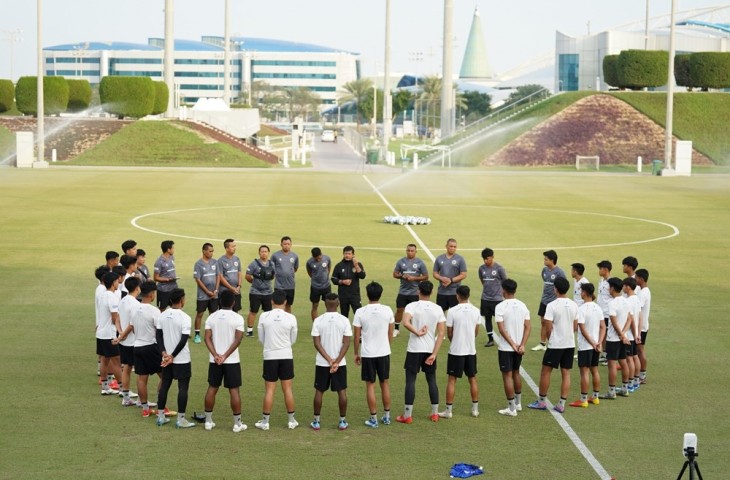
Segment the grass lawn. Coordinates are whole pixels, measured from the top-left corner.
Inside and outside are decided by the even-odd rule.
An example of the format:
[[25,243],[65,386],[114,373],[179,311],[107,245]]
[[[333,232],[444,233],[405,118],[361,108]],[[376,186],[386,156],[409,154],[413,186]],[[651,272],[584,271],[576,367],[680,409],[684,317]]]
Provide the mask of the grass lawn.
[[[369,277],[385,285],[384,303],[394,305],[397,283],[391,276],[394,264],[414,238],[406,228],[382,223],[383,216],[393,214],[362,176],[309,171],[179,170],[51,169],[43,170],[0,169],[0,247],[5,253],[0,270],[2,346],[0,350],[0,412],[6,423],[0,439],[0,478],[181,478],[446,478],[452,463],[467,462],[485,466],[486,478],[597,478],[596,474],[549,413],[526,410],[513,419],[495,413],[506,404],[494,349],[482,348],[486,335],[480,331],[478,351],[481,417],[471,418],[466,378],[458,381],[454,418],[431,424],[425,380],[419,375],[413,424],[368,429],[363,385],[349,351],[349,431],[337,432],[336,395],[326,393],[320,433],[309,431],[315,351],[309,338],[308,280],[303,266],[312,246],[319,246],[337,262],[343,245],[354,245]],[[384,174],[367,176],[400,214],[432,217],[432,225],[412,227],[426,248],[419,247],[419,254],[431,268],[428,252],[439,256],[448,237],[455,237],[469,266],[468,284],[478,305],[480,286],[476,275],[482,247],[493,246],[497,259],[520,285],[517,293],[535,316],[541,290],[542,250],[556,247],[563,269],[577,260],[587,265],[587,278],[597,280],[596,261],[610,259],[621,276],[621,258],[633,254],[649,272],[653,297],[647,385],[629,398],[565,412],[564,418],[610,475],[617,478],[675,479],[684,460],[680,452],[684,432],[695,432],[699,438],[701,469],[706,478],[722,478],[730,467],[726,412],[730,380],[723,363],[729,349],[727,318],[730,218],[730,181],[723,175],[671,178],[619,174],[536,171],[425,171],[415,174]],[[169,425],[158,428],[137,409],[120,407],[121,400],[98,395],[93,325],[94,268],[103,262],[104,253],[132,237],[148,252],[147,263],[151,267],[165,238],[176,241],[176,265],[188,295],[187,312],[193,316],[195,291],[191,270],[205,240],[215,244],[215,257],[223,254],[222,240],[232,235],[238,242],[238,256],[248,265],[262,242],[277,250],[280,236],[291,235],[301,263],[294,312],[299,320],[299,340],[295,346],[295,394],[300,428],[289,432],[281,392],[276,393],[270,432],[252,428],[260,413],[263,390],[260,343],[246,338],[241,347],[244,382],[242,394],[246,433],[232,434],[227,392],[221,388],[215,410],[216,430],[176,430]],[[188,412],[202,411],[208,358],[204,346],[192,344],[193,372]],[[394,416],[402,413],[406,335],[394,339],[391,378]],[[528,352],[523,364],[531,379],[538,380],[542,354]],[[438,379],[444,408],[446,343],[439,356]],[[554,373],[548,398],[558,401],[559,375]],[[574,369],[570,400],[578,395],[578,375]],[[523,389],[523,406],[535,399],[526,383]],[[539,338],[539,321],[533,321],[532,347]],[[175,407],[175,385],[169,401]]]
[[15,141],[15,136],[5,127],[0,125],[0,163],[4,160],[9,156],[15,153],[16,146]]

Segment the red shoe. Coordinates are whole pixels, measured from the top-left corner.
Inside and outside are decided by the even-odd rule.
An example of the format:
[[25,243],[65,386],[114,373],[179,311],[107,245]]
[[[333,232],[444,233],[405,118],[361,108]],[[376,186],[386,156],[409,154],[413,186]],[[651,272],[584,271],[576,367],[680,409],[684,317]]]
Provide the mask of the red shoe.
[[143,409],[142,412],[142,416],[143,418],[147,418],[151,415],[150,410],[149,408],[147,409]]
[[115,380],[111,380],[113,381],[109,383],[109,387],[113,389],[119,390],[120,388],[120,387],[118,383],[115,378]]
[[396,419],[397,422],[407,424],[411,424],[413,420],[412,421],[412,417],[397,416]]
[[575,401],[568,404],[572,407],[576,407],[587,408],[588,406],[588,401],[586,401],[584,402],[579,399]]
[[430,420],[433,422],[438,422],[439,420],[439,415],[437,413],[430,415]]

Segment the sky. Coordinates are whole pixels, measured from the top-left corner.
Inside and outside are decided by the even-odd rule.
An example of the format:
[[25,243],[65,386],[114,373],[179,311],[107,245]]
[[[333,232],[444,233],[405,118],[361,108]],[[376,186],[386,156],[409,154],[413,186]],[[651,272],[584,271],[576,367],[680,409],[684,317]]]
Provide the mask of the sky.
[[[459,72],[475,8],[479,8],[489,63],[495,73],[503,73],[553,50],[556,30],[575,36],[598,32],[631,22],[643,23],[646,6],[645,0],[557,0],[549,3],[544,0],[453,0],[454,72]],[[271,38],[333,47],[361,54],[362,74],[367,76],[382,72],[384,62],[385,0],[356,1],[352,0],[230,0],[230,34],[240,36]],[[162,37],[164,33],[164,0],[44,0],[42,4],[43,46],[92,41],[120,41],[146,44],[148,37]],[[391,0],[391,72],[429,74],[440,72],[444,0]],[[14,81],[21,75],[36,75],[37,0],[0,0],[0,78],[10,78],[12,65]],[[223,35],[225,0],[174,0],[175,38],[200,40],[201,35]],[[675,0],[677,11],[727,4],[718,0]],[[668,14],[671,8],[671,0],[649,0],[650,17]],[[17,29],[21,31],[15,43],[8,40]]]

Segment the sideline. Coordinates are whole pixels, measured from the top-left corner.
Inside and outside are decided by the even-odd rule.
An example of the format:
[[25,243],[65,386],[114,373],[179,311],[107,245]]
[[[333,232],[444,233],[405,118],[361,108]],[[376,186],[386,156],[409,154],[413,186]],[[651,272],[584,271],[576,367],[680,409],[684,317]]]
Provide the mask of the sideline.
[[[553,411],[551,402],[547,401],[549,407],[549,411],[555,420],[596,473],[603,480],[610,480],[613,478],[600,463],[561,414]],[[396,215],[401,215],[395,208],[384,196],[375,185],[371,182],[367,176],[363,175],[363,179],[369,184],[387,207]],[[403,225],[405,227],[428,256],[433,263],[435,261],[435,257],[428,247],[424,244],[420,238],[409,225]],[[534,393],[538,396],[538,387],[526,371],[521,367],[520,372]]]

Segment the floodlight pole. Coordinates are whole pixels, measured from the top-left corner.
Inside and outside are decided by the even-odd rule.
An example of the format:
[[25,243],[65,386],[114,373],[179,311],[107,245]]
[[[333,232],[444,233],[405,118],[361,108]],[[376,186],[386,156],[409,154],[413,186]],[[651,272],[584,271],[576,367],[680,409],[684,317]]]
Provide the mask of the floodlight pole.
[[390,0],[386,0],[385,37],[384,72],[384,90],[383,113],[383,156],[387,164],[389,157],[389,141],[392,128],[391,124],[392,120],[392,103],[390,87],[390,6]]
[[675,41],[675,8],[676,0],[671,0],[671,14],[669,54],[668,71],[667,94],[665,137],[665,168],[672,171],[672,153],[673,147],[672,142],[673,118],[674,73]]
[[646,4],[645,25],[645,50],[648,50],[649,38],[649,0],[646,0]]
[[230,32],[229,0],[225,0],[224,19],[224,72],[223,99],[226,105],[230,105],[231,96],[230,93]]
[[452,32],[453,0],[444,0],[444,16],[443,39],[443,54],[441,100],[441,116],[440,120],[441,136],[442,139],[449,137],[452,133],[452,129],[454,110],[452,100],[453,81],[452,74],[452,47],[453,37]]
[[373,124],[371,138],[377,138],[377,85],[373,83],[373,97],[374,95],[373,102],[373,118],[372,120]]
[[42,32],[42,0],[37,0],[37,162],[43,162],[45,157],[44,128],[44,98],[43,83],[44,73],[43,69]]
[[[175,92],[174,77],[174,0],[165,0],[165,16],[164,29],[165,33],[164,44],[164,80],[169,92]],[[168,118],[175,116],[174,107],[174,102],[168,101],[168,106],[166,112]]]

